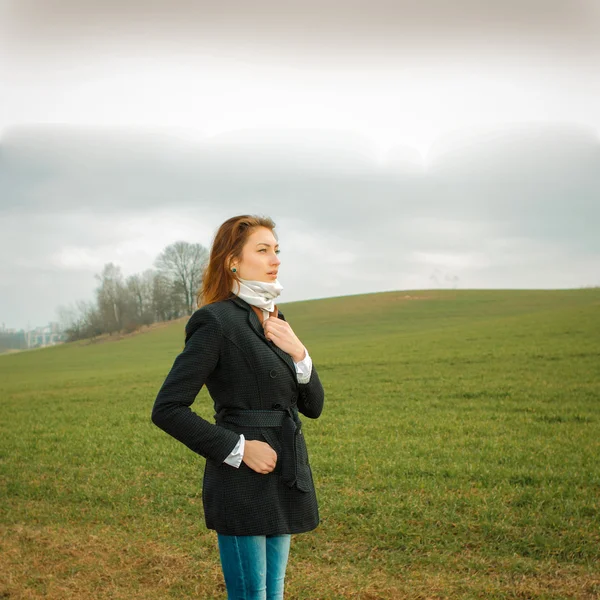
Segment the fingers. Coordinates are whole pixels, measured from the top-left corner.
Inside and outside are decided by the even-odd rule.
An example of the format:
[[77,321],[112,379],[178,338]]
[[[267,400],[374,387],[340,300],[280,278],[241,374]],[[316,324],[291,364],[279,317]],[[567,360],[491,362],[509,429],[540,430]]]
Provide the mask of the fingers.
[[257,472],[262,474],[266,474],[270,473],[274,470],[276,465],[275,461],[271,461],[267,462],[260,463],[253,469]]
[[289,351],[294,349],[299,344],[299,340],[287,322],[277,319],[269,318],[264,325],[264,334],[267,339],[275,344],[285,351]]
[[243,462],[250,468],[256,472],[262,474],[268,474],[274,470],[277,462],[277,454],[267,443],[257,440],[248,440],[246,443],[246,448],[244,452]]
[[276,455],[273,451],[273,456],[261,462],[261,468],[262,472],[268,473],[273,471],[275,469],[276,463]]
[[286,331],[291,332],[291,328],[287,322],[280,320],[282,319],[269,318],[263,323],[264,331],[267,332],[276,333],[280,335]]

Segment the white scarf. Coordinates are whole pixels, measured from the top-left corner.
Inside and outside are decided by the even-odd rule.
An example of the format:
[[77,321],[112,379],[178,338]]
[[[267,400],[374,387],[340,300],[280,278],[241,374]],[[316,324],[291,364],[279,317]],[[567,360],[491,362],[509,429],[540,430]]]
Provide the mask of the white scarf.
[[[253,280],[240,279],[238,284],[234,279],[232,292],[248,303],[261,309],[263,314],[264,319],[269,318],[269,313],[274,311],[275,305],[274,301],[280,294],[284,287],[276,280],[275,282],[264,282]],[[239,291],[236,291],[236,287],[239,287]]]

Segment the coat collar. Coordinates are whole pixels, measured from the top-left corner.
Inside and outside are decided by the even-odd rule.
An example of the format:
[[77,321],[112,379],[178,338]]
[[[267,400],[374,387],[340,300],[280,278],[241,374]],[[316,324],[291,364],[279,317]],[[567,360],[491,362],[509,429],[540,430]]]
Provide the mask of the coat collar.
[[229,299],[238,306],[244,309],[247,313],[247,319],[249,324],[256,334],[284,361],[293,374],[296,380],[296,370],[295,365],[291,356],[282,350],[272,342],[265,337],[262,325],[257,315],[252,308],[250,304],[240,298],[236,295],[235,295]]

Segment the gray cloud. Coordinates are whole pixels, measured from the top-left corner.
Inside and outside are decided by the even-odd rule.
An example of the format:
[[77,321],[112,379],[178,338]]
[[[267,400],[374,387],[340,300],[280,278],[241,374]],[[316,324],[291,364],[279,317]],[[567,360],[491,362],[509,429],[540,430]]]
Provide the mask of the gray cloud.
[[319,131],[296,134],[247,131],[185,144],[174,138],[48,128],[13,129],[0,143],[0,320],[21,325],[38,315],[42,321],[53,318],[56,305],[90,297],[95,283],[93,277],[108,260],[122,263],[127,273],[150,267],[161,246],[182,236],[209,245],[212,232],[226,217],[246,212],[272,215],[277,222],[283,249],[286,300],[383,290],[445,286],[472,287],[568,287],[599,283],[600,247],[595,225],[600,219],[600,146],[596,130],[575,126],[522,123],[509,128],[442,139],[433,147],[427,167],[407,148],[391,149],[389,163],[377,163],[361,136]]

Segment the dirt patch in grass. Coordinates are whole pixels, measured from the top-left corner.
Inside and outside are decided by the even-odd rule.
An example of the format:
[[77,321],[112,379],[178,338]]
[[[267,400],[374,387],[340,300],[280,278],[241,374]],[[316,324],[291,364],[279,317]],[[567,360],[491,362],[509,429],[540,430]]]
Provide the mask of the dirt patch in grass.
[[430,296],[409,295],[403,295],[395,297],[398,300],[429,300],[434,299]]
[[2,529],[0,540],[0,598],[23,599],[73,600],[98,599],[134,600],[179,597],[222,598],[225,592],[219,566],[209,550],[198,547],[200,556],[192,556],[167,544],[130,539],[108,528],[94,533],[69,529],[18,525]]

